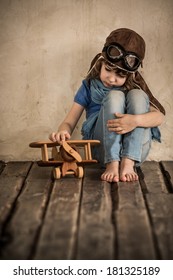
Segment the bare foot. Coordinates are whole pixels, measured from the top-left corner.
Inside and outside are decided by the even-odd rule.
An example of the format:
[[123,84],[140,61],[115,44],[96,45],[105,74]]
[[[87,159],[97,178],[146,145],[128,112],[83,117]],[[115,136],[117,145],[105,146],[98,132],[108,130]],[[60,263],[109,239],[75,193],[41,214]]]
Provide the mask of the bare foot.
[[101,175],[101,179],[108,182],[118,182],[119,180],[119,161],[112,161],[114,162],[107,163],[105,172]]
[[120,169],[120,180],[124,182],[129,182],[136,181],[138,180],[138,176],[137,174],[134,170],[134,161],[128,158],[122,158]]

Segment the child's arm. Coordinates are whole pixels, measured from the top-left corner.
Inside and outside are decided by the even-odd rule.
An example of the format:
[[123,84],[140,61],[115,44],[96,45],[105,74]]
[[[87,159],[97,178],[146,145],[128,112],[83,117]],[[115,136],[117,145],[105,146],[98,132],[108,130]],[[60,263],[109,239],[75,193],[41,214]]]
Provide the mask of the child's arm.
[[74,102],[69,112],[62,123],[60,125],[57,132],[52,132],[49,137],[50,140],[54,142],[58,142],[70,139],[71,137],[71,135],[75,127],[83,112],[84,108],[84,107]]
[[162,113],[158,110],[152,106],[150,106],[150,112],[145,114],[137,115],[136,114],[137,127],[155,127],[159,126],[163,123],[164,119],[164,117],[163,113]]
[[150,112],[143,114],[135,115],[127,114],[115,113],[115,114],[117,118],[112,120],[109,120],[107,124],[109,131],[114,131],[119,134],[123,134],[127,133],[131,131],[137,127],[146,127],[144,128],[152,127],[156,127],[162,124],[162,123],[164,119],[164,115],[159,111],[152,106],[150,106]]

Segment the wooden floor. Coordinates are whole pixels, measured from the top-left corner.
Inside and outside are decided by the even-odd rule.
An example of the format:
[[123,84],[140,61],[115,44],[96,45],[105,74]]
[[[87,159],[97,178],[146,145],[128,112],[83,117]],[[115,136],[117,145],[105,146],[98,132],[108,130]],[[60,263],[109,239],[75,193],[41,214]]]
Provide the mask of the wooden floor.
[[144,163],[138,171],[140,178],[140,182],[111,184],[100,181],[101,169],[97,165],[85,167],[85,175],[83,179],[78,179],[73,177],[60,179],[55,181],[51,179],[52,167],[39,167],[35,162],[18,162],[0,163],[0,259],[82,259],[106,259],[132,260],[137,259],[173,259],[173,162],[169,161],[155,162],[148,162]]

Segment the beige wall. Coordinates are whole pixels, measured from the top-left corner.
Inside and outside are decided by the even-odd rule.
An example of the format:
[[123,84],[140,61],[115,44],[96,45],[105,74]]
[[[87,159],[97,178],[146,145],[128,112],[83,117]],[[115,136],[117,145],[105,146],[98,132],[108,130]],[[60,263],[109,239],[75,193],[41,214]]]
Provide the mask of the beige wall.
[[[161,160],[173,160],[173,142],[172,138],[173,118],[173,76],[172,72],[173,58],[172,52],[173,40],[172,32],[173,20],[173,0],[46,0],[0,0],[0,160],[25,160],[38,158],[39,152],[28,147],[29,142],[47,138],[50,131],[55,130],[69,109],[75,93],[88,69],[91,60],[96,53],[100,52],[106,37],[113,30],[120,27],[128,27],[134,29],[144,37],[147,44],[146,58],[144,62],[143,74],[153,92],[165,107],[167,112],[167,116],[164,124],[161,128],[162,134],[162,144],[153,143],[152,151],[148,159]],[[80,138],[80,122],[72,138]]]

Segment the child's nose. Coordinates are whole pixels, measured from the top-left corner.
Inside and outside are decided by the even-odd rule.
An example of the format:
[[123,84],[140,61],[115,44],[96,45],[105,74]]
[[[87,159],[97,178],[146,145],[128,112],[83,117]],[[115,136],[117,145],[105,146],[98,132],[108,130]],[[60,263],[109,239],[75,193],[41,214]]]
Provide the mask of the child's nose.
[[117,82],[117,76],[113,73],[112,73],[109,78],[110,80],[110,82],[114,83],[112,82]]

